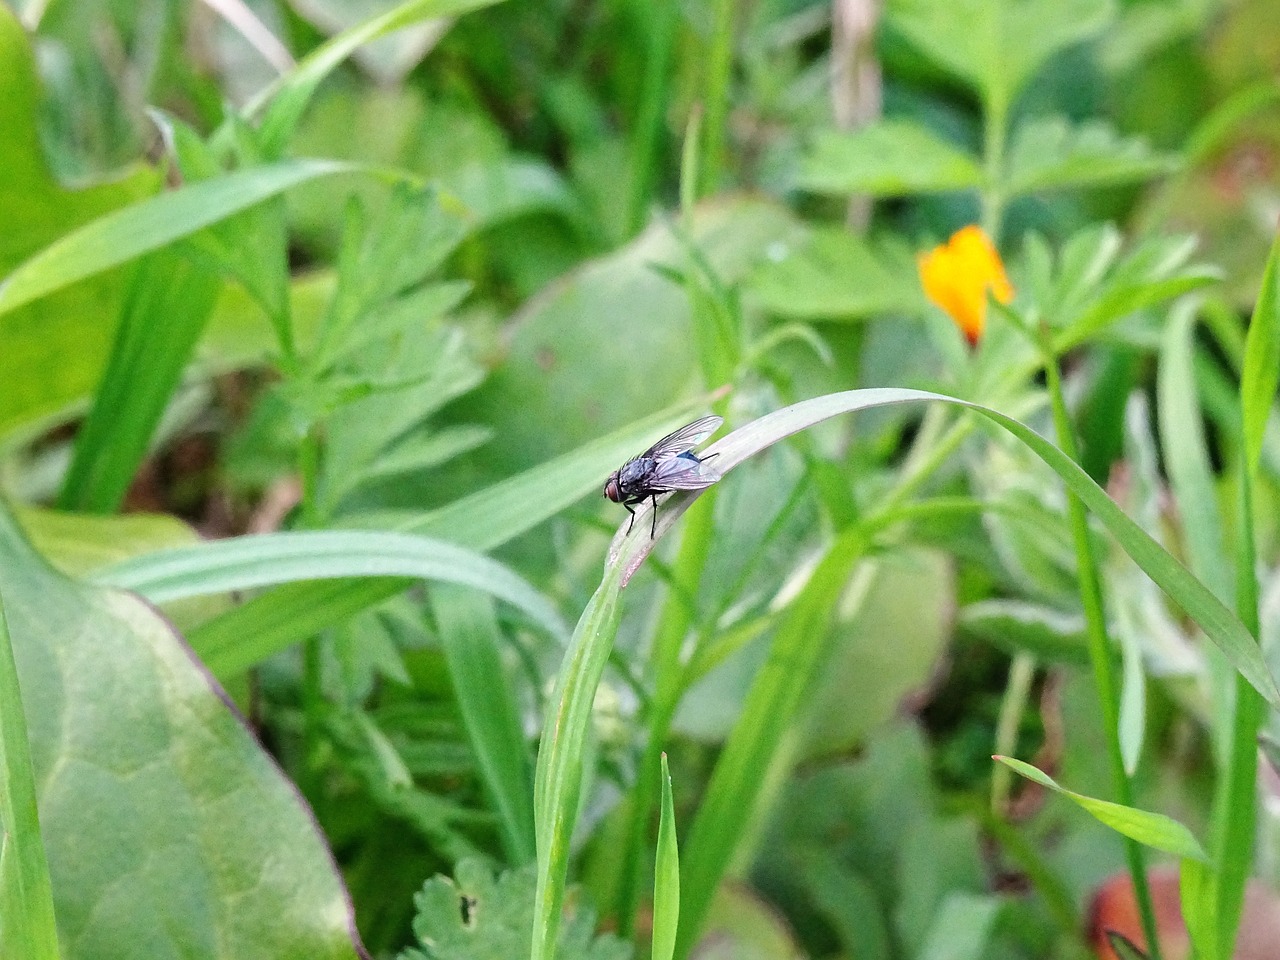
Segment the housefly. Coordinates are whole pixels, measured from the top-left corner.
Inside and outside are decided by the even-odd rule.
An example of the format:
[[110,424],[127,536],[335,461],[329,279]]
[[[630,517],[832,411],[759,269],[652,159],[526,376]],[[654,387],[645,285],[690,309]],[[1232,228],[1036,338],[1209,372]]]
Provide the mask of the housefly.
[[657,495],[679,490],[696,490],[706,488],[721,479],[721,474],[704,464],[716,454],[701,458],[691,451],[724,423],[720,416],[707,416],[685,426],[660,440],[639,456],[630,459],[608,477],[603,492],[605,497],[624,506],[631,515],[628,534],[634,522],[634,506],[650,499],[653,504],[651,538],[656,536]]

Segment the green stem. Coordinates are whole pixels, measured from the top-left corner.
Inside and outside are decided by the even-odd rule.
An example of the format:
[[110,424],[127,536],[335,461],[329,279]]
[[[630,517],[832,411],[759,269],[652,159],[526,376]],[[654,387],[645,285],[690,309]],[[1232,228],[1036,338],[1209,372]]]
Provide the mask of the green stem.
[[[995,754],[1016,756],[1017,735],[1029,696],[1035,672],[1036,657],[1024,651],[1016,654],[1011,664],[1008,681],[998,717],[995,740]],[[1007,803],[1013,771],[1003,764],[995,764],[992,777],[991,800],[991,812],[998,817],[1004,810]]]
[[726,129],[729,111],[730,89],[734,35],[734,0],[715,0],[713,33],[710,48],[707,54],[706,99],[705,150],[700,179],[701,195],[712,193],[719,188],[724,174],[727,133]]
[[981,215],[983,228],[994,244],[999,244],[1005,201],[1004,189],[1005,171],[1005,157],[1009,107],[1007,92],[997,87],[990,92],[985,105],[984,116],[984,160],[986,180],[981,196]]
[[1036,847],[1016,828],[1007,822],[1000,813],[975,803],[972,811],[984,828],[1019,866],[1042,897],[1049,912],[1054,918],[1063,933],[1079,943],[1084,924],[1076,908],[1073,894],[1057,873],[1044,859]]
[[[1214,855],[1217,877],[1217,926],[1220,958],[1231,958],[1243,906],[1245,888],[1252,866],[1256,823],[1257,735],[1265,716],[1266,706],[1262,698],[1244,678],[1236,674],[1236,701],[1232,726],[1232,736],[1222,788],[1215,805]],[[1255,637],[1260,635],[1259,598],[1253,530],[1252,488],[1256,479],[1246,468],[1241,474],[1238,506],[1239,516],[1236,567],[1237,615]]]
[[[1081,600],[1085,616],[1090,658],[1101,708],[1108,756],[1119,804],[1133,806],[1132,784],[1125,770],[1119,734],[1119,705],[1111,642],[1107,632],[1100,577],[1083,503],[1068,491],[1069,520],[1076,552]],[[1057,358],[1052,351],[1052,334],[1047,325],[1042,323],[1040,332],[1047,386],[1058,443],[1065,454],[1078,463],[1079,454],[1064,397]],[[1124,844],[1150,960],[1161,960],[1154,910],[1146,874],[1142,847],[1135,841],[1125,837]]]

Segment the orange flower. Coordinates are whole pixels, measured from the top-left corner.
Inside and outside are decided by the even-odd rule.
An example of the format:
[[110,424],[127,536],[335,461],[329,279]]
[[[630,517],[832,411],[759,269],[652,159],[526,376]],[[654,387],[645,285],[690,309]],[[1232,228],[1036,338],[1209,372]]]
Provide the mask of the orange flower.
[[976,345],[984,329],[988,290],[1002,305],[1012,301],[1014,293],[999,255],[991,241],[979,226],[970,225],[956,232],[948,242],[920,256],[917,260],[922,284],[927,298],[949,314],[972,346]]

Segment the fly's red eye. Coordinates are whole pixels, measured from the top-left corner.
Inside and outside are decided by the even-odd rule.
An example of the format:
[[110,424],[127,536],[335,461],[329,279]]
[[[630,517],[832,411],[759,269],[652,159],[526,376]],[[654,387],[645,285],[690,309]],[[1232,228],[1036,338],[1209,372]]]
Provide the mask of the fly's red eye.
[[610,477],[607,481],[604,487],[604,496],[614,502],[618,502],[619,498],[619,493],[616,478]]

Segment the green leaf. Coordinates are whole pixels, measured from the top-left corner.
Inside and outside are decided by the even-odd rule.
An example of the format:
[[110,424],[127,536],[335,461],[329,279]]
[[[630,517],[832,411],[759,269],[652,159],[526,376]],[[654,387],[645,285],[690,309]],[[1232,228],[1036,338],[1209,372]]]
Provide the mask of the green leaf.
[[1079,613],[1067,613],[1049,606],[1011,599],[990,599],[966,605],[959,613],[958,626],[967,632],[999,646],[1012,654],[1026,652],[1054,661],[1063,661],[1086,667],[1089,662],[1084,620]]
[[56,511],[32,507],[14,506],[17,521],[38,552],[58,569],[69,576],[80,577],[100,568],[144,554],[171,547],[192,545],[199,542],[199,537],[191,527],[171,515],[136,513],[105,517]]
[[[604,477],[626,459],[687,419],[693,405],[681,404],[671,411],[640,421],[582,447],[401,525],[398,532],[431,536],[479,551],[491,550],[529,530],[590,493],[599,494]],[[271,591],[203,625],[191,638],[193,646],[213,671],[221,677],[234,676],[268,656],[352,614],[395,595],[411,583],[407,580],[356,581],[343,580],[324,583],[296,584]]]
[[1016,130],[1008,162],[1007,189],[1011,195],[1046,190],[1109,185],[1150,178],[1175,171],[1178,158],[1153,154],[1144,141],[1136,138],[1120,138],[1108,124],[1093,121],[1072,128],[1064,117],[1048,117],[1028,121]]
[[[479,859],[460,860],[455,871],[456,881],[439,875],[428,880],[414,899],[417,912],[412,925],[420,947],[403,952],[399,960],[510,960],[528,955],[534,893],[534,872],[532,867],[504,871],[495,878],[492,869]],[[628,960],[631,948],[610,934],[595,936],[595,913],[579,898],[572,913],[565,919],[556,952],[556,960]]]
[[545,716],[537,761],[534,794],[537,841],[537,875],[531,960],[555,960],[572,837],[583,782],[587,738],[596,691],[613,646],[619,620],[619,592],[621,588],[621,565],[610,566],[579,620],[559,671],[556,688]]
[[661,756],[662,776],[662,798],[656,857],[651,960],[673,960],[677,936],[680,904],[680,873],[673,798],[667,757],[664,752]]
[[60,960],[52,890],[37,804],[37,795],[21,689],[5,612],[5,590],[0,586],[0,919],[0,956],[25,958],[29,960]]
[[265,156],[275,158],[282,154],[313,94],[325,77],[357,49],[373,40],[425,19],[455,16],[493,4],[496,0],[409,0],[332,38],[303,59],[292,72],[254,98],[245,109],[246,116],[263,112],[258,138]]
[[931,925],[923,947],[918,955],[919,960],[982,960],[989,955],[989,945],[1002,904],[997,897],[958,891],[947,895]]
[[491,600],[479,592],[448,586],[437,586],[431,590],[432,609],[458,707],[483,781],[499,815],[508,857],[517,864],[531,863],[536,855],[532,803],[532,773],[529,751],[521,728],[520,705],[507,679],[499,647],[500,631]]
[[860,319],[891,312],[916,313],[924,308],[923,296],[909,251],[884,244],[876,246],[846,229],[819,228],[797,244],[779,244],[749,278],[748,289],[768,311],[779,317],[799,320]]
[[988,104],[1010,104],[1025,84],[1055,53],[1101,32],[1112,19],[1115,8],[1110,0],[890,0],[885,11],[888,27],[899,32],[930,59],[973,87]]
[[332,858],[301,798],[164,619],[134,596],[70,581],[46,567],[21,538],[8,513],[0,509],[0,576],[23,695],[63,960],[143,960],[178,955],[206,960],[355,960],[359,952],[350,905]]
[[1150,960],[1147,954],[1141,950],[1126,937],[1116,931],[1108,930],[1106,936],[1112,950],[1120,960]]
[[59,500],[61,509],[110,514],[118,509],[146,453],[161,418],[181,378],[222,285],[221,278],[191,264],[173,251],[161,250],[147,256],[134,272],[113,347],[91,411],[76,434],[74,453]]
[[1267,421],[1272,409],[1280,382],[1280,234],[1272,246],[1246,339],[1244,363],[1241,378],[1241,398],[1244,429],[1243,467],[1251,473],[1258,471],[1261,460]]
[[358,576],[409,577],[455,583],[488,592],[523,611],[553,635],[564,637],[563,623],[552,605],[534,588],[508,568],[476,552],[450,543],[416,535],[378,531],[298,531],[245,536],[164,551],[132,559],[93,574],[96,582],[138,592],[155,603],[281,584],[299,580],[340,578]]
[[977,188],[983,181],[982,171],[973,155],[940,138],[924,126],[909,121],[883,120],[849,132],[826,131],[820,134],[801,165],[800,186],[813,192],[835,194],[863,194],[875,197],[889,197]]
[[1179,822],[1166,816],[1082,795],[1063,788],[1047,775],[1030,764],[1008,757],[996,756],[995,759],[1027,778],[1070,799],[1105,825],[1127,837],[1158,850],[1184,858],[1207,863],[1208,859],[1200,844],[1189,830]]
[[[828,623],[833,607],[849,585],[854,566],[864,554],[867,545],[861,530],[853,527],[828,549],[776,631],[767,660],[754,679],[737,722],[714,768],[710,782],[689,833],[682,890],[679,956],[686,956],[699,935],[717,887],[759,804],[770,766],[810,684],[814,671],[831,644]],[[856,593],[861,597],[870,578],[863,577]]]
[[1184,858],[1180,865],[1180,893],[1181,909],[1189,938],[1195,949],[1194,956],[1201,960],[1220,960],[1219,942],[1221,925],[1218,919],[1218,891],[1219,877],[1210,866],[1195,858]]
[[[77,226],[148,196],[161,187],[160,172],[141,166],[133,167],[108,183],[76,190],[64,188],[48,169],[37,120],[41,96],[29,37],[8,5],[0,5],[0,131],[0,225],[0,276]],[[124,277],[115,271],[69,288],[0,322],[0,357],[4,358],[4,389],[0,391],[0,441],[17,427],[34,433],[67,404],[66,395],[83,396],[97,383],[113,331],[106,322],[123,299]]]
[[231,173],[184,187],[107,214],[65,235],[20,265],[0,285],[0,318],[27,304],[90,277],[161,248],[314,178],[359,170],[359,166],[324,160],[292,160]]

